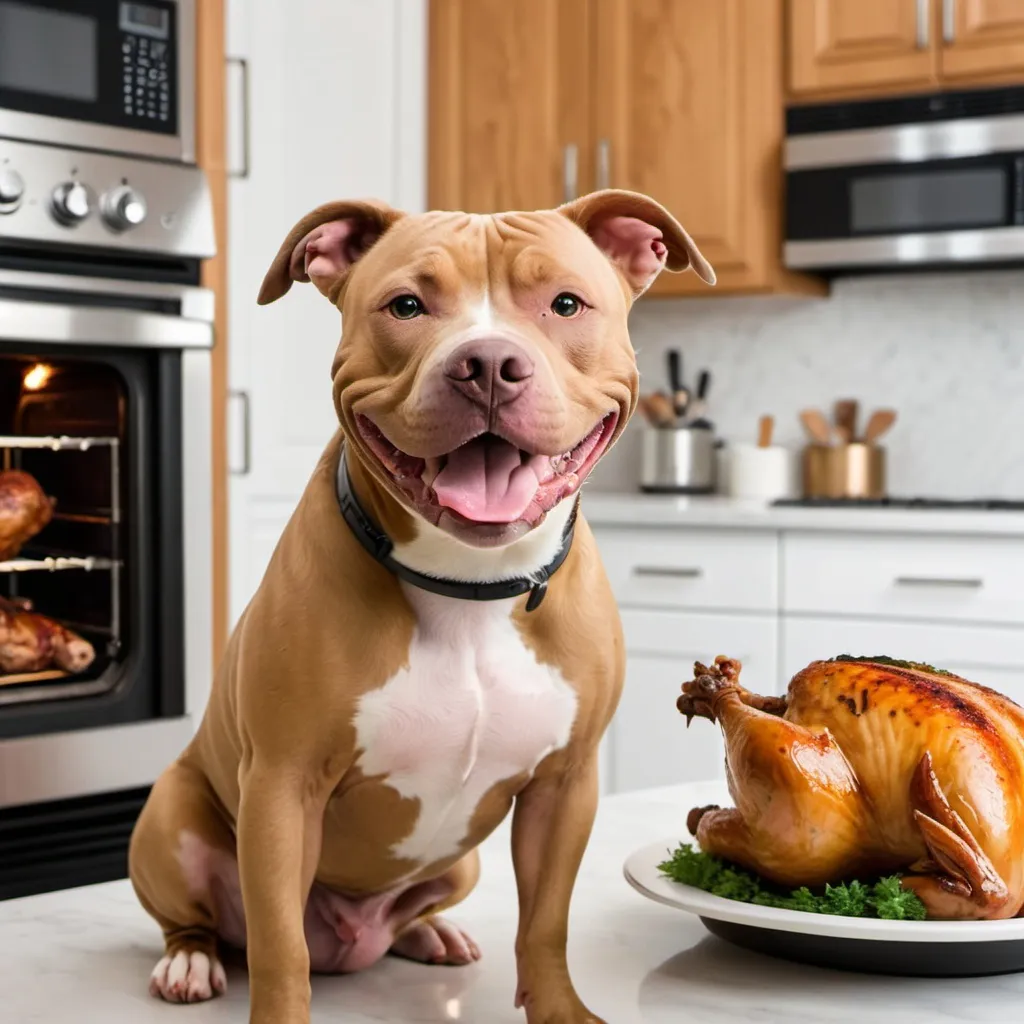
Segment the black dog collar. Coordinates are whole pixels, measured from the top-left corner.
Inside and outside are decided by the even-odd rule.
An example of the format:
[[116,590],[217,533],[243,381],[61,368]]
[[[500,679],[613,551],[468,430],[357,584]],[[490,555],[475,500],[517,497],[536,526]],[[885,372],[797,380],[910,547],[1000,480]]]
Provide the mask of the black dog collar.
[[477,583],[436,577],[414,571],[392,557],[393,543],[389,537],[376,527],[358,503],[353,490],[347,468],[344,451],[342,451],[337,476],[337,495],[343,517],[362,547],[379,563],[399,578],[423,590],[453,598],[478,601],[490,601],[517,597],[529,592],[530,596],[526,604],[526,611],[534,611],[544,599],[549,579],[563,563],[571,548],[578,509],[578,495],[564,530],[560,548],[553,560],[530,577],[515,577],[500,581]]

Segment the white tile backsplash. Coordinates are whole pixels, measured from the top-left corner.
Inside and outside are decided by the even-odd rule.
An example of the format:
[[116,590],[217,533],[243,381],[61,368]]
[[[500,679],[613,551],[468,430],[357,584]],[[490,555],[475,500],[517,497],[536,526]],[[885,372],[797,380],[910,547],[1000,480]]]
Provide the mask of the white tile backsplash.
[[[849,278],[837,281],[826,299],[726,298],[639,301],[630,318],[643,390],[665,389],[665,348],[679,345],[690,386],[703,366],[712,371],[711,414],[721,436],[728,440],[754,440],[760,414],[775,415],[777,441],[798,448],[804,439],[796,416],[802,407],[817,406],[829,411],[836,397],[858,397],[865,417],[874,407],[892,406],[900,418],[887,439],[889,493],[949,497],[1024,497],[1024,271]],[[596,472],[591,487],[602,490],[636,490],[639,461],[639,416]]]

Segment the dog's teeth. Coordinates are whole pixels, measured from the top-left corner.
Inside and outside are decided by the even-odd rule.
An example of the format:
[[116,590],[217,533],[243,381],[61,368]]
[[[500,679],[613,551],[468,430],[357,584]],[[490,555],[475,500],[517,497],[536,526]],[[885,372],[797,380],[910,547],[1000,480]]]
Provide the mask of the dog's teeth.
[[424,461],[425,465],[421,475],[421,479],[426,486],[431,486],[442,468],[442,463],[443,457],[427,457]]

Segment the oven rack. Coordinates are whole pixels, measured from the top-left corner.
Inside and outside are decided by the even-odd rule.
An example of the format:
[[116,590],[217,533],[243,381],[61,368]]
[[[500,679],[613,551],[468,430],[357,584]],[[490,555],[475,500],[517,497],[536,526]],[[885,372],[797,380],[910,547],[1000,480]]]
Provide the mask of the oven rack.
[[41,558],[16,558],[0,562],[0,573],[16,573],[34,571],[42,571],[51,572],[69,570],[83,570],[87,572],[105,570],[109,571],[120,567],[121,563],[117,560],[98,556],[46,556]]
[[0,435],[0,448],[25,449],[46,449],[56,451],[69,450],[86,451],[93,447],[105,446],[118,448],[120,442],[118,437],[74,437],[65,435],[51,436]]

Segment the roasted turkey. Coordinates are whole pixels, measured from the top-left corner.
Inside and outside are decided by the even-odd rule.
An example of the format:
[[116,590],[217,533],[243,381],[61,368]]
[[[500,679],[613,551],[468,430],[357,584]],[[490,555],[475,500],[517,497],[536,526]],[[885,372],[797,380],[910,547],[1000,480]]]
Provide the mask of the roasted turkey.
[[786,697],[761,697],[739,685],[740,663],[720,656],[710,668],[697,662],[693,680],[684,684],[677,707],[689,719],[696,715],[718,723],[724,735],[728,784],[735,808],[703,807],[691,810],[687,825],[705,851],[729,860],[779,884],[792,887],[905,872],[903,884],[917,893],[931,917],[943,919],[1003,919],[1020,914],[1024,905],[1024,709],[991,689],[922,665],[847,656],[813,663],[792,678]]
[[40,671],[56,667],[72,674],[84,671],[95,658],[94,648],[88,641],[51,618],[32,611],[30,601],[0,599],[0,672],[9,674]]
[[46,495],[38,483],[30,474],[17,470],[0,471],[0,561],[14,558],[26,542],[42,530],[52,519],[54,501]]

